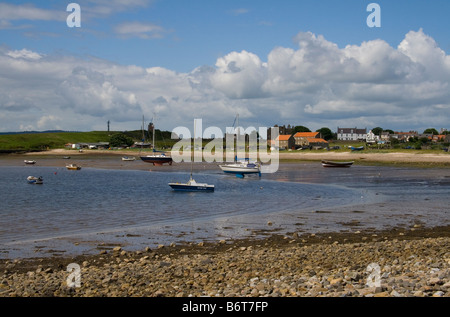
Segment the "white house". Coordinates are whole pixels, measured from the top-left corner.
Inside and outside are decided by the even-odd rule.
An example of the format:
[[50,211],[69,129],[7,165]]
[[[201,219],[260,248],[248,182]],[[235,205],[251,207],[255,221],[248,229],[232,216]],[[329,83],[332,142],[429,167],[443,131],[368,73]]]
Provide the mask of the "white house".
[[379,140],[379,136],[374,134],[371,129],[366,135],[366,143],[373,144],[377,143]]
[[365,129],[351,128],[339,128],[338,126],[337,131],[337,139],[340,140],[346,140],[361,141],[366,140],[367,131],[366,127]]

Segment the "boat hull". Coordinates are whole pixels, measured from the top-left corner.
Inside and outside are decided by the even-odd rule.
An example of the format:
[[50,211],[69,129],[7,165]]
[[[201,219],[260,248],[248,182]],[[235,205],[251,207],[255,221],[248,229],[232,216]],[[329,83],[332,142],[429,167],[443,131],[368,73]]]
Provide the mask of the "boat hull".
[[342,162],[326,161],[322,161],[323,168],[324,167],[334,167],[347,168],[353,165],[354,162]]
[[147,163],[150,163],[156,166],[162,166],[163,164],[167,164],[172,165],[173,160],[172,159],[171,157],[163,156],[144,156],[139,158],[143,161]]
[[169,185],[173,190],[180,191],[210,191],[210,192],[214,191],[214,185],[193,185],[177,183],[169,183]]
[[247,167],[231,165],[219,165],[223,172],[227,173],[242,174],[251,174],[260,173],[260,169],[257,166],[253,167]]
[[80,170],[81,168],[82,167],[72,164],[74,165],[68,165],[65,167],[69,170]]
[[43,180],[40,176],[39,178],[37,177],[30,176],[27,178],[27,182],[30,184],[43,184]]

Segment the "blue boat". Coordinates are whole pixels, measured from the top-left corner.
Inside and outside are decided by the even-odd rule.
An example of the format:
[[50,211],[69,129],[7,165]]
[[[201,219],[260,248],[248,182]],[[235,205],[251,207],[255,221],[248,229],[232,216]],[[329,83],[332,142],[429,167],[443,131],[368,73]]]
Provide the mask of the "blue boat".
[[349,148],[353,151],[359,151],[364,150],[364,146],[357,147],[349,146]]
[[198,183],[193,179],[191,174],[190,180],[186,183],[169,183],[169,186],[173,189],[177,191],[206,191],[210,192],[214,191],[215,186],[204,183]]
[[[191,160],[191,167],[190,178],[188,182],[186,183],[169,183],[169,185],[173,190],[180,191],[198,191],[213,192],[215,187],[214,185],[210,185],[206,183],[198,183],[194,180],[192,176],[193,172],[193,160]],[[194,122],[194,140],[195,138],[195,120]]]
[[168,156],[167,156],[163,153],[159,154],[158,154],[143,156],[140,157],[142,161],[146,162],[147,163],[151,163],[156,166],[163,166],[161,165],[168,163],[166,164],[172,165],[173,159],[172,161],[172,157]]

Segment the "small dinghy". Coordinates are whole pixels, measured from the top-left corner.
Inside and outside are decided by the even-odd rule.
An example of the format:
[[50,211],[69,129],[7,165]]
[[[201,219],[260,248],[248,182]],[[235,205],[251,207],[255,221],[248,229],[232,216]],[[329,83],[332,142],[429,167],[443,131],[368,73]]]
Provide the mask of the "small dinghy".
[[68,164],[70,165],[66,165],[66,168],[69,170],[80,170],[81,168],[82,167],[75,165],[77,164]]
[[350,167],[354,162],[352,161],[348,162],[344,162],[328,161],[324,161],[323,159],[322,163],[323,167]]
[[41,177],[30,176],[26,178],[28,179],[27,180],[29,184],[43,184],[43,178]]

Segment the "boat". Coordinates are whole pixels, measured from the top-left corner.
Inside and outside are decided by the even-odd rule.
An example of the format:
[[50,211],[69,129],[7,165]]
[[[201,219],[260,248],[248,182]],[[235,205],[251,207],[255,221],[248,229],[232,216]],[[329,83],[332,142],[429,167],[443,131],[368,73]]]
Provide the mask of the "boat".
[[81,168],[82,167],[75,165],[77,164],[69,164],[65,166],[67,167],[66,168],[69,170],[80,170]]
[[24,160],[24,163],[30,165],[36,164],[36,161],[34,160]]
[[72,157],[68,156],[64,156],[63,159],[70,159]]
[[43,184],[43,180],[42,176],[40,177],[31,176],[27,177],[27,180],[29,184]]
[[322,160],[322,163],[323,167],[351,167],[349,166],[353,165],[354,161],[345,162],[341,162],[333,161]]
[[[247,174],[257,174],[261,177],[261,165],[257,162],[250,162],[248,158],[239,161],[236,155],[233,163],[220,165],[219,166],[223,172],[228,173],[235,174],[239,178],[243,178]],[[236,115],[235,123],[237,120],[237,140],[239,140],[239,115]]]
[[[155,127],[153,123],[153,144],[152,142],[153,150],[153,154],[144,156],[140,156],[141,160],[147,163],[151,163],[155,166],[161,166],[165,164],[173,165],[172,164],[173,161],[171,156],[167,156],[164,152],[158,151],[156,150],[155,145]],[[144,124],[143,122],[142,129],[143,130],[144,128]],[[143,137],[143,143],[144,141],[144,135]]]
[[[161,166],[167,163],[167,164],[172,165],[173,159],[172,161],[172,157],[168,156],[167,157],[165,153],[159,153],[161,154],[156,154],[144,156],[140,156],[141,160],[147,163],[151,163],[155,166]],[[154,151],[154,153],[157,153],[157,151]]]
[[206,183],[197,183],[192,177],[192,173],[191,176],[188,182],[186,183],[169,183],[169,186],[173,189],[177,191],[210,191],[208,192],[214,191],[215,187],[214,185],[210,185]]
[[123,158],[122,156],[122,161],[135,161],[136,159],[137,158],[133,157],[124,156]]
[[219,165],[223,172],[228,173],[235,174],[237,178],[242,178],[247,174],[257,174],[261,175],[260,164],[256,162],[250,162],[249,160],[239,161],[236,160],[235,163],[222,165]]
[[[215,187],[214,185],[210,185],[206,183],[198,183],[194,180],[192,175],[193,173],[193,160],[191,160],[191,167],[190,178],[188,182],[186,183],[169,183],[169,185],[173,190],[180,191],[205,191],[210,192],[214,191]],[[194,141],[195,139],[195,124],[194,126]]]
[[349,146],[349,148],[353,151],[359,151],[364,150],[364,146],[357,147]]

